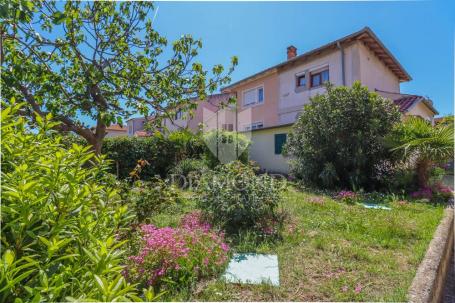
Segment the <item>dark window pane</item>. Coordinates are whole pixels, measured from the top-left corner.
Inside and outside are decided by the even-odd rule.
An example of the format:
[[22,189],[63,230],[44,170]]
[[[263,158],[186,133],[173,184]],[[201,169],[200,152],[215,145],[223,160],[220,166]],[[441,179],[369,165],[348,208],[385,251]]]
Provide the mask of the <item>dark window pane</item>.
[[275,134],[275,154],[281,154],[282,152],[283,147],[286,142],[287,136],[287,134]]
[[298,86],[305,87],[306,85],[306,80],[305,76],[300,76],[298,79]]
[[329,80],[329,71],[327,70],[325,70],[321,72],[322,79],[322,83],[328,82]]
[[321,85],[321,74],[319,73],[317,74],[312,75],[311,80],[311,86],[314,87]]
[[262,102],[264,97],[263,94],[263,88],[259,88],[258,91],[258,102]]

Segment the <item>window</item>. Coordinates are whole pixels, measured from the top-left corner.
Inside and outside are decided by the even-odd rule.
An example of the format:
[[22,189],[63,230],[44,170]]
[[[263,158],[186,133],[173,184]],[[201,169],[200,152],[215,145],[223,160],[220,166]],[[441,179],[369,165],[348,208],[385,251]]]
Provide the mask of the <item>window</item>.
[[264,99],[264,93],[263,88],[259,88],[258,91],[258,103],[262,103]]
[[300,87],[306,87],[307,83],[305,75],[306,74],[299,76],[297,78],[297,86]]
[[255,88],[247,91],[243,93],[243,105],[246,106],[263,103],[264,101],[264,88],[262,87],[258,87],[260,88]]
[[275,134],[275,154],[282,154],[282,150],[287,138],[287,134]]
[[247,131],[252,130],[263,128],[263,122],[261,121],[259,122],[255,122],[249,125],[245,126],[245,130]]
[[233,125],[232,123],[230,124],[222,124],[222,129],[228,131],[233,131]]
[[182,109],[181,111],[179,108],[175,114],[175,115],[174,119],[177,120],[182,119],[183,115]]
[[327,69],[316,73],[312,73],[311,76],[311,87],[316,87],[320,86],[326,82],[330,81],[329,80],[329,70]]

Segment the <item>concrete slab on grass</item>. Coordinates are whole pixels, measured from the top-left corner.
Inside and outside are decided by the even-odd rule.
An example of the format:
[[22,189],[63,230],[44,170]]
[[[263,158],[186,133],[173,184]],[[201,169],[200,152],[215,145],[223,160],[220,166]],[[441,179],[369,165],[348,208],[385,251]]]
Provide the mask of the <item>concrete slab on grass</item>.
[[225,278],[227,282],[249,284],[255,284],[268,283],[275,286],[279,286],[279,271],[277,255],[256,254],[250,253],[248,254],[234,254],[223,277]]
[[368,203],[362,203],[364,204],[360,204],[364,207],[370,209],[378,209],[387,210],[391,210],[391,208],[386,206],[376,204]]

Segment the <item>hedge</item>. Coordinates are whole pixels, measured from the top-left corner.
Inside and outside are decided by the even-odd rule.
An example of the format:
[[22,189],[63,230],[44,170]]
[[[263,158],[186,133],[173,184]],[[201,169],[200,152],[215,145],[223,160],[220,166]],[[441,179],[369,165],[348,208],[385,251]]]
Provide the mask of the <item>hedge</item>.
[[[220,131],[217,137],[214,131],[204,134],[204,136],[194,134],[184,131],[172,132],[167,138],[159,134],[148,137],[121,137],[105,138],[102,149],[102,154],[106,155],[108,159],[112,161],[110,172],[116,175],[121,179],[127,178],[132,170],[136,167],[138,160],[146,160],[149,164],[144,167],[140,174],[141,179],[146,180],[157,175],[165,177],[172,168],[183,159],[204,159],[211,169],[220,163],[207,146],[204,141],[205,140],[211,145],[216,145],[216,138],[220,139],[220,144],[224,144],[228,138],[232,142],[227,148],[219,149],[223,156],[225,153],[234,152],[233,146],[238,142],[241,153],[238,159],[244,163],[248,163],[248,148],[250,141],[242,134],[235,135],[232,132]],[[70,148],[71,143],[86,144],[84,140],[80,137],[69,134],[63,138],[63,143]]]
[[148,179],[156,175],[160,175],[161,177],[165,177],[168,171],[177,163],[181,160],[187,158],[200,158],[204,152],[204,145],[201,139],[194,136],[176,134],[166,138],[162,136],[155,136],[143,138],[133,137],[118,137],[105,139],[102,150],[102,153],[106,155],[108,159],[113,160],[112,172],[122,179],[128,177],[130,172],[135,168],[138,160],[146,160],[149,164],[143,168],[141,175],[141,179]]

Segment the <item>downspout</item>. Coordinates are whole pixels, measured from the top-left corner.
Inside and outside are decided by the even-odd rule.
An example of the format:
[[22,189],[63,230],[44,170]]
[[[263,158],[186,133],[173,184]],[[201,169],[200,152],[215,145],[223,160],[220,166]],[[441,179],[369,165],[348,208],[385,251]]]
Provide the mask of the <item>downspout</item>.
[[340,51],[341,57],[341,69],[342,81],[342,85],[344,86],[346,85],[345,80],[345,64],[344,53],[344,49],[341,45],[340,42],[337,42],[337,46]]
[[237,92],[235,92],[235,97],[236,101],[235,106],[235,124],[236,142],[236,159],[240,158],[239,157],[238,152],[238,109],[237,96]]

